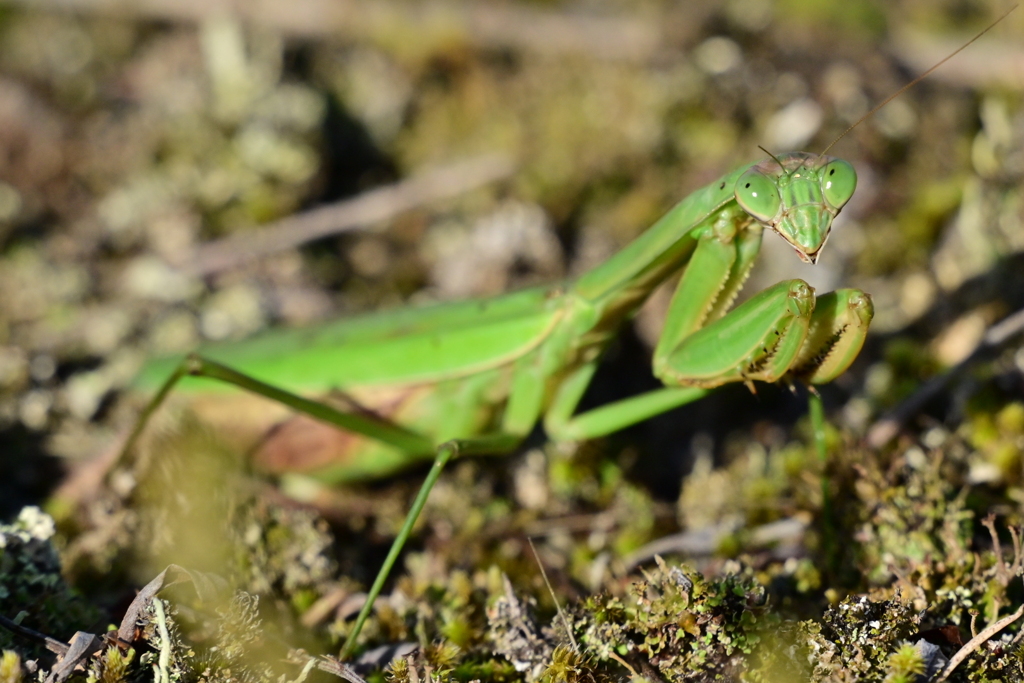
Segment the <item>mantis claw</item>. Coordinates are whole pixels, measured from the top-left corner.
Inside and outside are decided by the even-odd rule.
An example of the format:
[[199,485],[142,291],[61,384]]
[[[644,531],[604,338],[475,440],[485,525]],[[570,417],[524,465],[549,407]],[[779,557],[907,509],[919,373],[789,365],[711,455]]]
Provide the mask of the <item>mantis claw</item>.
[[667,356],[662,367],[658,368],[659,376],[667,385],[710,387],[742,380],[749,388],[754,380],[773,382],[783,377],[801,349],[815,305],[813,289],[800,279],[781,282],[760,293],[725,316],[682,340]]
[[858,290],[846,289],[828,293],[816,298],[812,288],[799,279],[780,283],[759,294],[724,317],[700,329],[681,341],[656,369],[660,378],[669,385],[709,388],[736,381],[742,382],[755,394],[754,381],[786,381],[794,392],[796,380],[809,386],[829,382],[847,369],[862,348],[874,312],[870,296]]
[[805,343],[789,372],[789,376],[810,385],[827,383],[847,370],[860,351],[866,338],[868,328],[874,313],[873,303],[869,295],[859,290],[843,289],[828,293],[818,298]]

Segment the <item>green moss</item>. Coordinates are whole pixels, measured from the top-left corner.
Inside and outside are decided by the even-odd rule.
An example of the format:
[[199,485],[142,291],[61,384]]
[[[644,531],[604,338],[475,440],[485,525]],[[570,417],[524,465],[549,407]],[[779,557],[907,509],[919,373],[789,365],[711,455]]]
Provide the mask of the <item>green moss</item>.
[[[100,613],[65,582],[61,574],[61,561],[51,541],[54,531],[54,521],[35,507],[25,507],[13,524],[0,524],[0,614],[38,632],[66,641],[78,630],[87,631],[97,626]],[[50,658],[42,644],[34,643],[16,637],[5,629],[0,629],[0,648],[14,651],[29,659]]]

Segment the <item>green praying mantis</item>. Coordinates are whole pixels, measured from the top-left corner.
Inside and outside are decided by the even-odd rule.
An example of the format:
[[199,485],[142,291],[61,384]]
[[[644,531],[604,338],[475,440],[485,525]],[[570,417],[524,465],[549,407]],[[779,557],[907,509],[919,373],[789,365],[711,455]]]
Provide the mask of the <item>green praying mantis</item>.
[[[274,474],[297,473],[327,484],[387,475],[413,462],[433,458],[433,464],[350,632],[341,656],[349,656],[362,626],[444,465],[457,455],[513,452],[540,420],[551,440],[574,441],[600,437],[696,400],[720,385],[737,382],[800,382],[810,385],[827,383],[848,369],[863,345],[874,312],[870,296],[849,288],[818,296],[803,280],[784,280],[730,310],[757,257],[765,229],[789,242],[802,260],[815,264],[827,240],[835,217],[853,196],[858,179],[851,163],[829,156],[797,152],[782,154],[737,169],[689,195],[620,252],[572,282],[528,289],[492,298],[379,313],[338,322],[319,329],[277,331],[249,341],[214,347],[181,360],[151,363],[139,384],[158,387],[123,447],[121,461],[127,460],[151,417],[172,390],[226,398],[225,387],[237,387],[288,407],[300,415],[271,432],[254,451],[257,466]],[[652,368],[665,387],[578,413],[577,408],[612,337],[660,284],[682,270],[654,355]]]
[[[803,260],[814,264],[827,240],[834,218],[854,194],[857,174],[848,162],[827,156],[791,152],[738,169],[688,196],[656,223],[608,261],[570,283],[525,290],[493,298],[380,313],[338,322],[318,330],[283,331],[192,355],[173,366],[154,364],[142,378],[164,380],[123,448],[129,454],[151,415],[179,381],[182,391],[209,392],[233,385],[281,403],[310,419],[288,422],[262,442],[255,455],[257,464],[278,473],[298,471],[327,483],[384,475],[422,458],[435,461],[354,627],[357,633],[445,463],[455,455],[512,452],[541,419],[550,439],[575,441],[602,436],[697,399],[713,388],[732,382],[828,382],[846,370],[862,347],[873,312],[870,296],[850,288],[818,296],[803,280],[781,281],[728,312],[756,258],[765,228],[784,238]],[[666,387],[576,414],[576,409],[610,340],[658,285],[682,269],[683,273],[670,305],[663,332],[654,352],[653,369]],[[315,396],[341,390],[349,410],[283,390],[278,385],[298,387]],[[181,380],[188,376],[221,380],[221,384]]]

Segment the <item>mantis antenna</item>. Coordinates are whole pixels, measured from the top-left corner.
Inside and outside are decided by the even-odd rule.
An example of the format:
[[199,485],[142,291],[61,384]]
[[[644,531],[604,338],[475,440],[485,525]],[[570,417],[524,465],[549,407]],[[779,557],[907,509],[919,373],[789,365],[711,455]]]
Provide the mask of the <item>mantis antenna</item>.
[[762,146],[758,145],[759,149],[770,156],[780,167],[780,168],[784,168],[782,162],[772,153]]
[[870,117],[891,101],[928,76],[941,66],[977,40],[1007,17],[1007,16],[1019,6],[1015,4],[1001,16],[956,50],[937,63],[922,74],[900,88],[877,105],[850,126],[827,146],[818,156],[824,155],[845,136],[865,120]]

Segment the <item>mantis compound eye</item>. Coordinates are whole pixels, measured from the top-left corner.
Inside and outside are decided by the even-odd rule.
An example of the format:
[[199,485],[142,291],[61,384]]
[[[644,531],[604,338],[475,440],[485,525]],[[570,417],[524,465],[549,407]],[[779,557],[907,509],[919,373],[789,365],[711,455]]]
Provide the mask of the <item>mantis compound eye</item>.
[[781,207],[781,200],[777,185],[768,177],[759,171],[752,169],[743,174],[737,182],[735,190],[736,199],[742,208],[757,220],[763,223],[771,222],[777,215]]
[[821,185],[824,198],[829,205],[837,210],[842,208],[852,196],[856,188],[857,178],[854,168],[847,162],[840,159],[835,159],[827,164],[822,172]]

